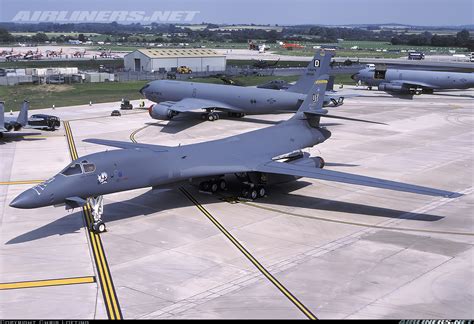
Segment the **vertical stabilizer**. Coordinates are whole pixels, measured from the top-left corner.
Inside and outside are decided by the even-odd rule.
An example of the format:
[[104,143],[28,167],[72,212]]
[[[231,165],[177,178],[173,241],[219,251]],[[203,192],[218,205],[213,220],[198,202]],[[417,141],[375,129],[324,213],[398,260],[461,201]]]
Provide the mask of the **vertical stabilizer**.
[[19,114],[16,122],[22,126],[23,127],[27,125],[28,120],[28,116],[29,102],[26,100],[24,100]]
[[306,69],[304,74],[300,77],[294,85],[290,87],[287,91],[306,94],[309,92],[316,80],[320,79],[322,75],[329,74],[330,64],[331,60],[334,55],[333,51],[318,50],[313,58],[308,65]]

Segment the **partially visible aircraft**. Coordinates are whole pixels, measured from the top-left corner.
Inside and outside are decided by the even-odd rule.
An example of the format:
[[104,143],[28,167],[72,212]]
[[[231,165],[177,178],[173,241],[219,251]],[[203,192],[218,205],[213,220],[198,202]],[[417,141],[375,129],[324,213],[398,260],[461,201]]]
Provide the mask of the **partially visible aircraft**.
[[278,79],[274,80],[272,80],[262,84],[258,85],[257,84],[257,88],[271,89],[274,90],[285,90],[290,88],[291,86],[292,85],[288,82],[284,80]]
[[76,51],[71,55],[75,58],[81,58],[85,56],[86,54],[86,49],[83,50],[85,51],[80,51],[78,50]]
[[269,61],[263,60],[259,60],[253,63],[253,67],[261,69],[263,69],[277,66],[280,60],[280,59],[277,60],[271,63]]
[[466,89],[474,87],[474,73],[451,72],[437,71],[410,70],[388,69],[375,66],[366,68],[351,76],[352,79],[368,86],[369,91],[374,86],[378,86],[379,90],[397,94],[414,94],[418,95],[424,93],[433,93],[434,90],[453,89]]
[[82,207],[89,203],[91,207],[94,219],[92,230],[99,233],[107,229],[102,219],[103,211],[103,195],[141,188],[168,188],[191,181],[205,191],[214,192],[227,186],[225,176],[235,175],[242,185],[242,196],[252,199],[265,196],[267,185],[289,182],[301,177],[358,185],[433,196],[453,197],[461,194],[426,187],[325,169],[323,159],[303,154],[301,150],[324,142],[331,136],[331,132],[320,125],[320,118],[333,118],[373,123],[369,121],[338,116],[332,116],[322,109],[327,80],[323,79],[315,82],[295,115],[287,121],[262,129],[217,140],[174,147],[88,138],[85,142],[120,148],[88,155],[78,158],[56,175],[42,183],[23,192],[10,202],[10,207],[27,209],[64,204],[67,209]]
[[280,42],[281,47],[287,49],[287,50],[300,49],[304,48],[304,46],[297,43],[292,43]]
[[[202,119],[212,121],[219,119],[218,111],[227,112],[230,117],[241,117],[247,114],[259,114],[289,112],[295,112],[302,103],[315,80],[320,76],[329,72],[329,64],[333,53],[324,51],[317,51],[313,59],[309,63],[305,72],[294,85],[283,91],[251,87],[237,87],[225,85],[165,80],[152,81],[139,90],[146,98],[156,103],[149,107],[150,116],[155,119],[168,120],[180,114],[195,111],[203,111]],[[344,98],[349,95],[340,95],[336,92],[328,92],[324,99],[324,104],[337,106],[343,103]]]
[[20,131],[23,127],[27,126],[28,120],[28,116],[29,102],[25,100],[17,117],[5,116],[4,110],[5,110],[4,106],[4,102],[0,102],[0,138],[3,137],[3,133],[13,131]]
[[32,50],[29,50],[23,57],[23,59],[29,60],[36,59],[40,59],[44,56],[43,55],[39,50],[37,47],[37,49],[34,53]]
[[47,50],[46,53],[46,57],[62,57],[63,51],[62,47],[60,50],[61,51],[51,50]]

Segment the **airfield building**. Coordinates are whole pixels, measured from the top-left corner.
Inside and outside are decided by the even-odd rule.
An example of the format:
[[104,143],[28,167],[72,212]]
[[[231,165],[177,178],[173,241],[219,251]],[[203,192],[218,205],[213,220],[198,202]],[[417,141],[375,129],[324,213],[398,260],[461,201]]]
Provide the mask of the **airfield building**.
[[124,65],[125,69],[130,71],[159,72],[165,72],[175,71],[180,67],[184,66],[192,70],[192,72],[211,72],[224,71],[226,68],[226,59],[225,55],[221,55],[213,50],[200,48],[198,49],[168,49],[138,49],[124,56]]

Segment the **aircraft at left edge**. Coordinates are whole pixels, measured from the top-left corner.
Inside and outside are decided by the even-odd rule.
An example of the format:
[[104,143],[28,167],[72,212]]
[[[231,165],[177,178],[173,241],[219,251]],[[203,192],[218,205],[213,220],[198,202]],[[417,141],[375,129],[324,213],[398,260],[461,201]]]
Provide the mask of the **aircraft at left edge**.
[[4,132],[18,131],[27,126],[28,120],[28,116],[29,102],[25,100],[22,105],[20,112],[17,118],[9,116],[5,116],[4,110],[5,110],[4,106],[4,102],[0,102],[0,138],[2,138]]

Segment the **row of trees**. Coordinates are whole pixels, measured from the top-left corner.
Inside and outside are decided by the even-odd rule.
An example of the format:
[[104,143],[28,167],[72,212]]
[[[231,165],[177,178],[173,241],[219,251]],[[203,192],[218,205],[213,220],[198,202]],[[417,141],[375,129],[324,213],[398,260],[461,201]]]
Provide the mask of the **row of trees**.
[[[427,32],[415,34],[411,34],[404,32],[400,33],[392,30],[332,27],[312,26],[293,26],[283,28],[281,32],[275,30],[253,29],[247,29],[223,31],[216,29],[219,25],[209,24],[205,30],[195,30],[179,27],[172,24],[160,24],[154,23],[146,27],[138,23],[125,25],[114,22],[110,23],[96,23],[66,24],[49,23],[29,24],[0,23],[0,43],[23,42],[29,42],[42,43],[46,41],[66,42],[71,39],[78,39],[71,36],[63,35],[48,38],[45,32],[74,32],[79,33],[79,41],[87,41],[86,33],[96,33],[109,35],[107,41],[128,42],[151,41],[142,37],[146,34],[157,34],[155,42],[171,41],[160,36],[164,33],[177,34],[185,34],[186,36],[173,37],[172,42],[201,42],[205,41],[224,42],[245,42],[250,39],[261,40],[272,43],[280,39],[292,41],[315,40],[322,42],[335,42],[339,39],[363,41],[385,41],[390,42],[394,45],[432,46],[451,47],[464,47],[474,50],[474,41],[470,37],[469,30],[463,30],[454,35],[438,35]],[[32,37],[22,36],[14,36],[8,32],[37,32]]]
[[403,34],[397,35],[391,38],[391,44],[396,45],[428,46],[447,47],[463,47],[467,48],[472,51],[474,50],[474,39],[471,39],[469,31],[464,29],[455,35],[440,35],[434,34],[434,35],[429,32],[425,32],[420,34]]

